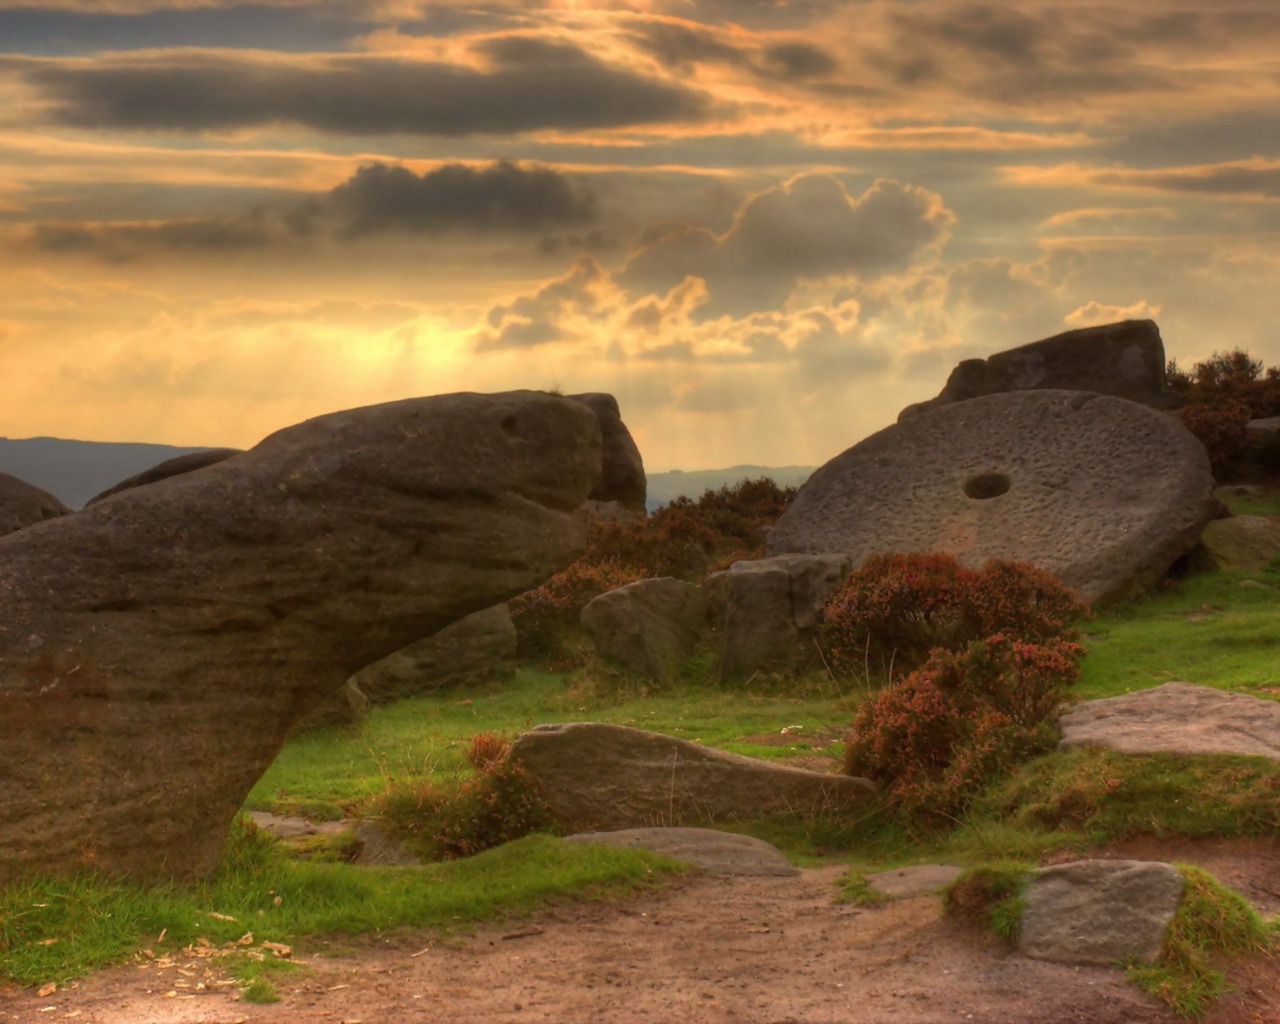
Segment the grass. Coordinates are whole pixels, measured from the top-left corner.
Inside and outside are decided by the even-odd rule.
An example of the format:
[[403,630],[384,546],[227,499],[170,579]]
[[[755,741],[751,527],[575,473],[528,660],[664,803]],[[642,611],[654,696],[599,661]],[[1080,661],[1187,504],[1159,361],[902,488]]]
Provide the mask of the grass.
[[873,888],[865,872],[853,868],[837,880],[838,895],[834,902],[851,904],[862,907],[876,906],[888,901],[889,897]]
[[680,869],[672,862],[645,852],[585,844],[568,844],[548,836],[532,836],[476,857],[414,869],[360,868],[345,864],[293,860],[282,855],[271,841],[249,829],[235,837],[221,872],[206,885],[142,887],[99,878],[35,879],[6,887],[0,894],[0,974],[24,984],[63,983],[99,967],[128,960],[140,949],[178,949],[203,939],[217,946],[235,942],[250,930],[255,940],[292,945],[308,937],[335,935],[378,935],[402,929],[455,929],[491,919],[524,913],[564,898],[607,898],[662,884]]
[[1222,885],[1205,871],[1190,865],[1178,865],[1185,884],[1183,900],[1170,925],[1159,961],[1153,966],[1130,966],[1127,972],[1131,980],[1184,1017],[1199,1019],[1215,1000],[1231,990],[1218,961],[1224,956],[1256,954],[1274,950],[1280,937],[1280,927],[1266,921],[1240,896]]
[[1015,944],[1018,938],[1024,907],[1023,893],[1031,876],[1032,864],[1019,861],[995,861],[976,866],[966,871],[945,890],[944,903],[948,915],[962,922],[987,928],[1008,944]]

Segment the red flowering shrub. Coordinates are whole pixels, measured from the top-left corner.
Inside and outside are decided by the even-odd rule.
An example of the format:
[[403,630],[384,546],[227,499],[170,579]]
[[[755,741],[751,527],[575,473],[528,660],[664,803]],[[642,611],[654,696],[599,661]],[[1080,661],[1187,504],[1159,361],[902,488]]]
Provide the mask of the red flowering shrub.
[[1266,368],[1261,361],[1238,349],[1227,352],[1218,352],[1193,366],[1190,371],[1182,371],[1172,359],[1166,369],[1166,381],[1169,387],[1183,396],[1187,404],[1180,412],[1181,421],[1205,444],[1216,479],[1225,480],[1249,474],[1259,468],[1250,464],[1246,443],[1245,424],[1250,420],[1280,415],[1280,367]]
[[1074,637],[1073,624],[1088,611],[1074,594],[1049,573],[1031,565],[994,560],[980,571],[964,567],[950,554],[896,554],[873,557],[846,579],[824,610],[824,634],[828,660],[835,670],[854,674],[869,667],[897,677],[920,667],[935,649],[956,650],[992,634],[1005,633],[1030,641]]
[[881,783],[890,804],[910,819],[926,825],[941,825],[955,820],[981,786],[1031,755],[1051,748],[1056,738],[1056,715],[1065,689],[1077,680],[1082,646],[1059,638],[1033,644],[1003,634],[969,644],[961,651],[936,650],[923,667],[884,689],[860,708],[854,720],[846,752],[845,772]]
[[1233,478],[1242,470],[1247,448],[1246,426],[1252,417],[1248,406],[1236,400],[1228,400],[1218,403],[1189,405],[1178,411],[1182,422],[1204,445],[1215,479],[1222,480]]
[[519,652],[525,656],[550,654],[555,652],[564,636],[577,627],[582,608],[595,597],[644,577],[645,573],[608,559],[593,561],[579,559],[539,587],[518,596],[510,601],[508,606],[517,630]]

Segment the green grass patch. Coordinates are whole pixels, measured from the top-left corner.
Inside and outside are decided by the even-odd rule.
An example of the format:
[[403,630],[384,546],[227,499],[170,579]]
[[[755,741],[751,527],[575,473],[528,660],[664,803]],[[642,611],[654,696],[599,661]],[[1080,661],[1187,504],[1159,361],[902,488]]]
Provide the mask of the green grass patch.
[[1024,907],[1023,894],[1032,872],[1032,865],[1018,861],[995,861],[969,868],[945,890],[944,903],[947,914],[957,920],[974,926],[985,927],[1006,943],[1015,944],[1018,938]]
[[1276,949],[1280,931],[1276,924],[1265,921],[1248,902],[1201,869],[1188,865],[1177,865],[1186,883],[1183,899],[1170,926],[1159,961],[1153,966],[1131,966],[1127,973],[1136,984],[1184,1017],[1200,1018],[1214,1001],[1231,990],[1221,967],[1220,957],[1262,953]]
[[865,872],[855,869],[851,869],[836,881],[838,892],[835,903],[847,903],[863,907],[873,907],[888,901],[889,897],[873,888]]
[[1274,653],[1280,648],[1280,571],[1272,569],[1261,573],[1214,572],[1194,575],[1147,599],[1102,613],[1084,624],[1088,654],[1073,694],[1082,700],[1109,697],[1177,680],[1225,689],[1241,690],[1261,696],[1280,696],[1280,666]]
[[1103,750],[1079,749],[1057,752],[1035,760],[987,792],[977,803],[974,821],[995,821],[1033,837],[1051,832],[1066,832],[1090,845],[1101,845],[1138,834],[1168,837],[1232,836],[1280,837],[1280,764],[1263,758],[1216,755],[1125,755]]
[[418,868],[374,868],[285,858],[266,837],[246,829],[233,839],[226,862],[216,878],[203,885],[142,887],[99,878],[41,879],[10,885],[0,892],[0,974],[24,984],[63,983],[99,967],[127,960],[140,949],[179,949],[202,938],[218,946],[234,942],[250,930],[256,940],[293,945],[309,936],[376,935],[400,929],[454,929],[486,920],[521,914],[560,898],[608,898],[661,884],[681,869],[671,861],[640,851],[564,842],[547,836],[533,836],[472,858]]

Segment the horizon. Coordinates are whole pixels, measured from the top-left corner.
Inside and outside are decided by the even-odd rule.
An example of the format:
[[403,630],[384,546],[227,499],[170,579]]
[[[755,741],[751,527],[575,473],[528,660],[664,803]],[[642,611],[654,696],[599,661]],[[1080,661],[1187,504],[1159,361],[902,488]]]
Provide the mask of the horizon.
[[326,412],[429,394],[526,388],[613,394],[644,457],[660,467],[820,465],[939,391],[954,365],[1076,328],[1125,319],[1155,319],[1170,357],[1184,366],[1231,348],[1280,365],[1270,306],[1280,280],[1280,8],[1271,0],[1137,0],[1117,8],[1084,0],[1043,0],[1015,7],[992,0],[603,0],[0,0],[0,323],[0,435],[245,449],[276,430]]

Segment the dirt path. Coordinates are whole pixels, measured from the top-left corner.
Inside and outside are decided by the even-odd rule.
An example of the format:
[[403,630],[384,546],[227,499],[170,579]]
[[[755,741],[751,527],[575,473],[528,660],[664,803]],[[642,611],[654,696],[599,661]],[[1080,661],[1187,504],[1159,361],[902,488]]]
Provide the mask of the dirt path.
[[[573,905],[455,939],[401,938],[353,952],[300,954],[308,971],[277,976],[282,1002],[264,1006],[237,1001],[229,988],[195,990],[196,972],[154,964],[110,969],[46,997],[13,989],[0,995],[0,1022],[97,1024],[355,1024],[537,1022],[600,1024],[695,1022],[699,1024],[1069,1024],[1169,1024],[1172,1020],[1114,970],[1064,967],[1028,960],[942,918],[937,897],[920,897],[865,910],[831,902],[839,867],[804,871],[798,878],[694,878],[669,891],[610,906]],[[1220,844],[1212,848],[1162,849],[1163,859],[1198,860],[1246,888],[1278,892],[1271,910],[1280,908],[1280,850],[1258,844]],[[1243,990],[1216,1010],[1212,1024],[1273,1024],[1280,1019],[1280,963],[1263,963],[1237,975]]]

